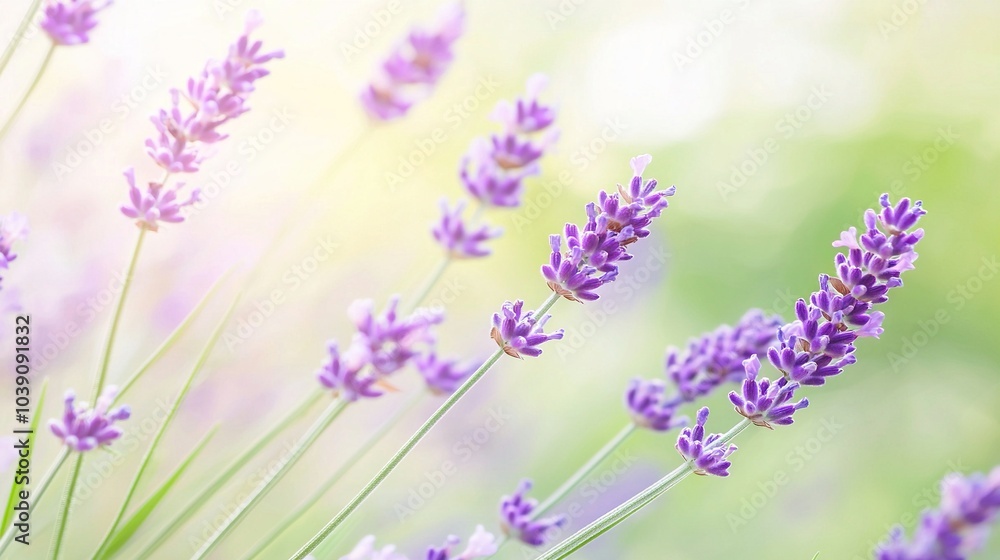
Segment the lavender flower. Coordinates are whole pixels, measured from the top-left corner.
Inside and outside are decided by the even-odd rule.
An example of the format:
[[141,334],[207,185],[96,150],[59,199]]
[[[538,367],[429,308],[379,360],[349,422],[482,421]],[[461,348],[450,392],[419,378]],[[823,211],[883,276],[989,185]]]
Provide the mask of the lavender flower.
[[537,96],[547,83],[545,75],[537,74],[528,79],[526,98],[516,100],[514,104],[505,101],[498,104],[493,116],[505,127],[501,134],[475,140],[460,164],[460,178],[470,194],[484,204],[500,207],[515,207],[520,205],[524,179],[540,174],[539,160],[558,137],[558,131],[551,127],[555,119],[555,108],[540,103]]
[[360,398],[374,398],[384,394],[373,386],[379,381],[377,377],[363,372],[364,368],[368,365],[367,356],[362,347],[352,345],[342,356],[336,343],[332,342],[328,344],[329,357],[317,374],[317,378],[323,386],[334,391],[334,394],[350,402],[356,401]]
[[[379,549],[375,549],[375,539],[374,535],[368,535],[363,538],[348,555],[341,557],[340,560],[407,560],[405,556],[395,552],[396,547],[392,545],[387,545]],[[306,558],[313,558],[311,555]]]
[[684,402],[679,396],[670,397],[666,396],[666,383],[660,379],[644,380],[637,378],[631,381],[626,392],[626,404],[636,425],[657,431],[668,431],[678,427],[685,426],[688,422],[688,418],[683,416],[677,417],[677,409]]
[[386,376],[403,368],[411,360],[421,353],[421,346],[432,343],[434,338],[430,328],[444,320],[443,313],[422,310],[407,317],[400,317],[397,312],[399,297],[393,296],[380,316],[374,313],[374,304],[372,300],[357,300],[348,307],[348,315],[354,323],[358,331],[352,345],[365,348],[368,354],[366,359],[375,369],[379,376]]
[[709,415],[709,410],[706,406],[697,411],[696,424],[693,428],[686,427],[682,430],[675,447],[681,455],[693,467],[695,475],[712,475],[724,477],[729,475],[728,469],[732,464],[726,459],[737,450],[737,446],[732,444],[721,445],[717,443],[723,434],[711,434],[706,436],[704,427]]
[[493,327],[491,331],[491,336],[507,355],[521,359],[523,355],[537,357],[542,352],[538,345],[551,340],[560,340],[565,332],[561,329],[546,335],[542,330],[551,315],[546,315],[536,320],[533,310],[522,314],[524,301],[518,300],[512,303],[508,301],[504,303],[500,313],[493,314]]
[[956,474],[948,476],[942,481],[941,502],[938,510],[925,511],[911,541],[906,542],[903,527],[896,527],[892,532],[888,541],[883,544],[876,556],[877,560],[963,560],[984,546],[989,533],[989,525],[994,522],[1000,509],[1000,467],[995,467],[989,475],[975,474],[965,477]]
[[550,289],[569,300],[581,302],[599,299],[595,290],[606,284],[614,281],[618,274],[618,262],[631,259],[632,255],[626,250],[628,245],[649,235],[648,225],[668,206],[667,197],[674,195],[674,187],[661,191],[655,191],[657,183],[655,178],[643,183],[642,173],[652,158],[648,154],[631,159],[634,176],[628,188],[618,185],[618,193],[611,194],[601,191],[598,202],[589,204],[586,208],[588,220],[582,231],[577,225],[567,223],[564,229],[567,252],[561,253],[562,238],[558,235],[550,236],[551,255],[549,264],[542,266],[542,272]]
[[756,425],[773,429],[771,424],[787,425],[793,423],[792,413],[808,406],[808,399],[804,398],[795,403],[788,404],[799,387],[797,382],[790,382],[783,377],[773,384],[767,378],[757,379],[760,363],[756,355],[744,362],[746,376],[742,388],[742,396],[732,391],[729,399],[735,406],[737,411]]
[[500,504],[500,519],[502,528],[505,534],[532,546],[542,546],[545,542],[545,533],[553,528],[559,527],[566,523],[567,519],[566,515],[558,515],[540,519],[533,519],[533,513],[539,504],[536,500],[524,497],[533,485],[530,480],[525,479],[520,484],[513,495],[503,497]]
[[9,263],[16,259],[17,255],[13,251],[13,245],[15,242],[25,238],[29,231],[26,217],[16,212],[0,218],[0,269],[8,269]]
[[464,9],[459,2],[445,7],[433,29],[424,30],[418,28],[411,31],[403,42],[399,44],[382,64],[377,74],[363,90],[360,96],[361,104],[373,118],[385,121],[403,117],[420,98],[426,96],[449,67],[454,57],[453,46],[464,30]]
[[442,212],[442,218],[431,230],[436,241],[445,248],[450,258],[476,258],[490,255],[490,250],[484,246],[484,243],[501,235],[501,230],[497,228],[492,228],[486,225],[467,226],[462,217],[465,206],[465,201],[458,202],[453,211],[449,207],[446,200],[442,200],[441,204]]
[[65,411],[61,419],[52,419],[49,424],[51,431],[72,450],[84,452],[109,444],[123,434],[122,430],[114,423],[130,418],[130,409],[126,406],[109,409],[118,390],[109,386],[99,398],[95,407],[89,409],[85,403],[76,404],[73,391],[68,391],[65,398]]
[[96,13],[111,4],[111,0],[50,0],[45,7],[43,17],[39,25],[49,36],[56,45],[77,45],[89,42],[89,32],[97,26]]
[[457,546],[461,541],[458,537],[449,536],[442,547],[432,547],[427,551],[426,560],[471,560],[491,556],[497,552],[498,548],[494,535],[486,531],[482,525],[478,525],[474,533],[469,539],[468,547],[458,556],[451,557],[451,549]]
[[426,383],[431,392],[438,395],[451,394],[476,370],[476,364],[470,364],[460,365],[455,359],[442,359],[432,350],[415,358],[414,364]]
[[121,206],[122,213],[128,217],[136,219],[136,226],[153,231],[158,231],[160,221],[172,223],[184,222],[184,218],[181,214],[182,208],[193,204],[199,200],[200,190],[195,188],[185,200],[178,200],[178,193],[185,184],[179,183],[169,188],[165,188],[163,184],[150,182],[146,191],[142,191],[136,186],[133,168],[128,168],[124,173],[129,186],[129,203]]

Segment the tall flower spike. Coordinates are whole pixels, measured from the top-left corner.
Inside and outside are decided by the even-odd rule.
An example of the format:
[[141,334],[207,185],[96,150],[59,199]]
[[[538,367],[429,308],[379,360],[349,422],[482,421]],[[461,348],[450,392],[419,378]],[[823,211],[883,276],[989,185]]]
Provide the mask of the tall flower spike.
[[551,340],[560,340],[565,332],[561,329],[547,335],[543,331],[544,324],[548,321],[551,315],[546,315],[537,320],[532,310],[522,314],[524,302],[519,300],[512,303],[508,301],[504,303],[500,313],[493,314],[493,327],[491,331],[491,337],[504,351],[508,355],[519,359],[524,356],[537,357],[542,352],[538,345]]
[[114,424],[130,418],[130,409],[126,406],[110,408],[117,391],[114,387],[108,387],[98,399],[97,403],[92,409],[83,403],[76,403],[75,393],[68,391],[65,398],[65,410],[61,419],[52,419],[49,424],[51,431],[71,449],[80,452],[85,452],[109,444],[120,437],[123,433],[122,429]]
[[401,369],[422,352],[423,347],[432,343],[434,339],[431,327],[442,322],[444,318],[443,313],[426,310],[420,310],[407,317],[400,317],[397,311],[399,296],[393,296],[389,301],[384,311],[379,315],[374,314],[374,304],[372,300],[357,300],[348,307],[348,315],[354,323],[358,331],[353,344],[367,349],[369,362],[380,376],[389,375]]
[[13,251],[13,244],[18,241],[25,238],[28,233],[28,225],[26,217],[16,212],[13,212],[6,216],[0,217],[0,269],[8,269],[9,263],[16,259],[17,255]]
[[694,469],[695,474],[724,477],[729,475],[728,469],[732,464],[726,459],[737,450],[737,446],[732,444],[721,445],[717,443],[723,434],[706,434],[705,427],[709,414],[709,410],[706,406],[698,411],[696,425],[692,428],[684,428],[679,436],[675,447],[681,455]]
[[89,42],[89,32],[97,26],[96,13],[111,4],[111,0],[50,0],[45,7],[42,20],[39,25],[49,36],[56,45],[77,45]]
[[180,209],[193,204],[199,200],[200,190],[194,189],[185,200],[178,200],[178,194],[184,184],[180,183],[168,188],[159,183],[150,182],[145,193],[136,186],[133,168],[129,168],[123,173],[129,185],[129,202],[121,207],[122,213],[128,217],[136,219],[136,226],[153,231],[158,231],[160,222],[178,223],[185,221]]
[[789,382],[784,376],[774,383],[766,378],[757,379],[760,367],[760,363],[756,355],[744,361],[746,376],[742,388],[742,395],[732,391],[729,398],[738,412],[756,425],[773,429],[771,424],[788,425],[793,423],[792,415],[796,411],[808,406],[808,399],[804,398],[794,403],[789,403],[799,386],[797,382]]
[[368,362],[366,350],[362,347],[353,345],[342,355],[336,342],[330,342],[328,346],[329,356],[317,374],[317,378],[324,387],[331,390],[346,401],[352,402],[362,398],[375,398],[381,396],[382,392],[375,388],[378,378],[363,371]]
[[597,289],[615,280],[618,274],[618,262],[632,259],[627,246],[649,235],[648,225],[668,207],[667,197],[674,195],[674,187],[656,192],[657,181],[653,179],[643,182],[642,174],[652,158],[648,154],[631,159],[633,177],[627,188],[619,184],[617,193],[609,194],[602,191],[597,202],[589,204],[586,208],[588,220],[582,229],[568,222],[564,229],[566,252],[561,252],[563,238],[557,235],[550,236],[551,255],[549,263],[540,269],[550,289],[569,300],[580,302],[598,300]]
[[426,560],[470,560],[492,556],[498,549],[495,536],[485,530],[482,525],[478,525],[475,532],[469,539],[468,546],[459,556],[451,557],[451,549],[459,545],[461,541],[458,537],[449,536],[444,545],[440,547],[431,547],[425,556]]
[[683,400],[678,397],[667,397],[666,392],[666,383],[660,379],[644,380],[637,378],[631,381],[626,392],[626,405],[636,425],[656,431],[667,431],[684,426],[688,423],[688,418],[683,416],[677,416],[677,411]]
[[551,529],[561,526],[567,522],[567,517],[563,515],[556,515],[541,519],[533,519],[533,513],[538,505],[537,501],[525,496],[532,486],[531,480],[524,479],[520,484],[513,495],[503,497],[500,504],[500,518],[501,526],[505,534],[532,546],[542,546],[546,540],[546,533]]
[[989,475],[975,474],[963,477],[957,474],[950,475],[941,482],[941,502],[938,510],[925,511],[911,541],[907,541],[902,527],[894,528],[888,540],[882,544],[876,555],[877,560],[963,560],[982,548],[988,536],[991,524],[995,521],[1000,510],[1000,467],[995,467]]
[[498,228],[492,228],[487,225],[467,225],[462,216],[465,206],[464,200],[457,203],[454,210],[450,209],[446,200],[441,201],[442,217],[432,230],[434,238],[446,251],[450,258],[455,258],[459,259],[484,257],[490,255],[490,250],[484,246],[486,242],[501,235],[502,231]]
[[457,360],[440,358],[435,351],[430,351],[415,358],[414,364],[431,392],[438,395],[452,394],[476,369],[476,364],[459,364]]
[[465,13],[461,3],[456,3],[443,8],[435,26],[427,30],[416,28],[409,33],[404,41],[397,46],[383,63],[371,81],[361,92],[360,101],[371,117],[385,121],[403,117],[417,101],[427,96],[451,64],[454,57],[453,46],[464,30]]
[[505,127],[501,134],[474,140],[460,164],[460,178],[467,191],[481,203],[499,207],[515,207],[520,205],[523,192],[523,181],[528,177],[540,174],[539,160],[558,137],[558,130],[552,127],[555,119],[555,108],[539,102],[538,95],[548,82],[544,75],[537,74],[528,79],[526,97],[515,102],[501,101],[492,115]]

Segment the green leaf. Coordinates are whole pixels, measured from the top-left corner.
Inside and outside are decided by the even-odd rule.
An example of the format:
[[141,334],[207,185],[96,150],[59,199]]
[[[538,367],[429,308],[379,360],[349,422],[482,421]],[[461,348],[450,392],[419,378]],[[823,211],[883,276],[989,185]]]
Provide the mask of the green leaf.
[[[28,449],[28,454],[26,458],[29,464],[36,444],[35,440],[37,436],[39,420],[42,415],[42,411],[48,382],[47,376],[43,381],[34,411],[35,412],[30,425],[31,435],[31,444]],[[16,484],[17,476],[12,476],[11,488],[8,496],[7,505],[3,515],[3,521],[0,527],[4,528],[9,527],[13,516],[13,507],[16,503],[19,493],[25,485]]]
[[821,552],[817,552],[812,558],[811,560],[815,560],[819,557],[820,553]]
[[211,429],[158,489],[151,494],[147,499],[132,515],[113,536],[102,557],[110,558],[123,546],[127,543],[163,499],[178,480],[190,464],[201,451],[215,433],[217,426]]

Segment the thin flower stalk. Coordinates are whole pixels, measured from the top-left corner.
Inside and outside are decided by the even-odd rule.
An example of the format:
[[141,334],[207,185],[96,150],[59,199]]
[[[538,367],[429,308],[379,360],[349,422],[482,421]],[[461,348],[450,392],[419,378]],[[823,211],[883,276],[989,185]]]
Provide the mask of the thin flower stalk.
[[[40,479],[37,484],[31,491],[32,498],[27,509],[29,515],[33,512],[38,503],[45,494],[51,483],[71,454],[70,448],[64,445],[59,452],[54,462]],[[1,556],[13,540],[16,529],[12,524],[4,533],[0,541],[0,554]]]
[[22,95],[17,104],[0,129],[0,145],[3,142],[7,134],[25,106],[28,100],[41,82],[42,78],[50,64],[52,58],[55,52],[56,45],[52,43],[49,47],[37,72],[29,86]]
[[49,554],[49,560],[57,560],[59,559],[67,525],[71,506],[75,492],[76,484],[79,477],[83,462],[83,454],[78,453],[73,456],[73,466],[66,484],[56,519],[56,526]]
[[33,0],[4,51],[0,56],[0,76],[12,58],[14,53],[19,46],[21,41],[24,37],[26,31],[38,10],[43,0]]

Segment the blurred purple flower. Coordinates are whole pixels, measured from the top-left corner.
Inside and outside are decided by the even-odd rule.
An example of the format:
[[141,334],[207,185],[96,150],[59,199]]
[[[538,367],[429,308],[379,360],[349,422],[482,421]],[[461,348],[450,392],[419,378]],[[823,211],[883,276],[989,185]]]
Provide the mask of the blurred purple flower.
[[593,301],[599,298],[595,290],[615,280],[618,274],[617,262],[631,259],[632,255],[626,250],[628,245],[649,235],[648,225],[668,207],[667,197],[674,195],[674,187],[656,192],[657,181],[653,179],[643,183],[642,173],[652,158],[648,155],[633,157],[631,163],[634,175],[628,188],[618,185],[618,192],[610,195],[602,190],[598,202],[589,204],[586,208],[588,220],[582,231],[577,225],[566,223],[564,230],[567,252],[561,253],[562,239],[558,234],[550,236],[551,255],[549,264],[542,266],[542,272],[551,290],[572,301]]
[[456,359],[441,359],[434,350],[415,357],[414,364],[432,393],[440,395],[453,393],[476,369],[476,364],[468,364],[460,365]]
[[380,316],[374,313],[374,304],[372,300],[357,300],[348,307],[347,313],[358,330],[352,345],[366,348],[368,363],[374,367],[378,376],[385,376],[401,369],[422,352],[421,346],[432,343],[434,339],[431,327],[442,322],[444,318],[442,313],[422,309],[406,317],[400,317],[397,312],[399,297],[393,296]]
[[193,204],[199,200],[200,190],[196,189],[191,192],[187,199],[179,200],[177,196],[184,183],[178,183],[168,189],[159,183],[150,182],[146,191],[142,192],[135,184],[134,169],[128,168],[124,173],[129,186],[129,203],[121,206],[122,213],[128,217],[136,219],[137,226],[153,231],[158,231],[160,221],[172,223],[184,222],[184,218],[181,214],[182,208]]
[[796,411],[808,406],[808,399],[804,398],[794,404],[789,402],[800,385],[783,377],[773,384],[766,378],[756,379],[761,366],[756,354],[744,362],[746,376],[742,388],[742,394],[730,392],[730,399],[739,413],[758,426],[772,428],[771,424],[788,425],[793,423],[792,415]]
[[374,375],[366,374],[363,370],[368,363],[364,349],[353,345],[342,355],[336,342],[330,342],[328,346],[329,358],[324,363],[317,375],[318,379],[323,386],[333,391],[335,396],[338,396],[351,403],[361,398],[374,398],[384,394],[373,386],[379,381]]
[[677,409],[684,402],[679,396],[670,397],[666,395],[666,383],[660,379],[646,380],[636,378],[631,381],[626,392],[626,405],[636,425],[656,431],[667,431],[684,426],[688,423],[688,418],[683,416],[677,417]]
[[[375,538],[373,534],[363,537],[349,554],[340,558],[340,560],[408,560],[405,556],[396,552],[396,547],[393,545],[387,545],[379,549],[375,549]],[[308,558],[315,559],[311,554]]]
[[728,469],[732,464],[726,459],[737,450],[737,446],[732,444],[722,445],[718,443],[723,434],[714,434],[706,435],[704,427],[709,415],[708,407],[702,407],[697,414],[696,425],[692,428],[687,427],[682,430],[675,447],[678,451],[693,468],[696,475],[712,475],[724,477],[729,475]]
[[553,528],[560,527],[569,519],[564,515],[556,515],[540,519],[535,519],[533,514],[538,505],[537,500],[526,497],[526,493],[532,488],[531,480],[524,479],[520,484],[513,495],[503,497],[500,504],[500,523],[505,534],[532,546],[541,546],[546,542],[545,533]]
[[[17,256],[13,251],[13,244],[18,241],[24,239],[27,235],[29,231],[28,224],[26,217],[16,212],[12,212],[10,215],[0,217],[0,269],[8,269],[9,263],[15,260]],[[0,282],[2,282],[2,276],[0,276]]]
[[458,537],[449,536],[441,547],[431,547],[425,556],[426,560],[471,560],[491,556],[497,552],[498,547],[495,536],[485,530],[482,525],[478,525],[474,533],[469,539],[468,546],[459,556],[451,557],[451,549],[457,546],[462,541]]
[[49,0],[44,8],[42,20],[39,25],[49,36],[56,45],[76,45],[89,42],[89,33],[98,23],[96,17],[97,12],[109,6],[112,2],[108,0]]
[[490,255],[490,250],[484,246],[486,242],[501,235],[501,230],[497,228],[492,228],[487,225],[467,225],[463,219],[462,214],[465,208],[465,201],[459,201],[453,210],[449,208],[446,200],[441,200],[442,216],[440,221],[435,224],[432,232],[435,239],[447,252],[450,258],[475,258]]
[[990,531],[990,524],[994,522],[1000,509],[1000,467],[995,467],[989,475],[975,474],[964,477],[957,474],[948,475],[941,483],[941,502],[938,510],[925,511],[911,541],[907,542],[903,528],[898,526],[892,530],[888,541],[882,544],[876,556],[877,560],[963,560],[983,547]]
[[562,328],[548,335],[543,332],[544,325],[550,317],[548,314],[536,320],[533,310],[522,314],[523,300],[518,300],[512,303],[508,301],[504,303],[500,313],[493,314],[493,327],[491,331],[491,337],[504,351],[508,355],[520,359],[525,355],[536,358],[542,351],[538,346],[546,341],[562,339],[564,332]]
[[360,101],[371,117],[381,120],[391,120],[404,116],[419,99],[427,95],[449,67],[454,58],[453,45],[463,32],[465,13],[461,3],[454,3],[443,8],[434,27],[428,30],[417,28],[412,30],[403,42],[397,45],[380,67],[378,72],[362,91]]
[[126,406],[109,409],[118,390],[109,386],[99,398],[95,407],[89,409],[85,403],[76,404],[73,391],[68,391],[65,398],[65,410],[62,419],[52,419],[49,424],[51,431],[71,449],[80,452],[85,452],[110,443],[121,436],[123,432],[115,423],[130,418],[130,409]]

